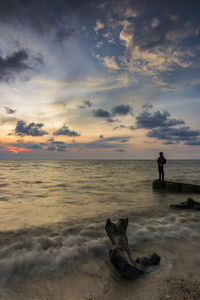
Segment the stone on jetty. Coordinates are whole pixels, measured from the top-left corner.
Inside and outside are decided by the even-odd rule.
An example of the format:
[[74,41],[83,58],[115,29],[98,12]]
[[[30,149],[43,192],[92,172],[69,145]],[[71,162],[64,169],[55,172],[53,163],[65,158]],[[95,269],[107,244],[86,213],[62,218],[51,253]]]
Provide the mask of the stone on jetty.
[[153,183],[153,189],[162,190],[168,192],[175,192],[192,193],[200,193],[200,185],[193,184],[180,182],[172,181],[166,181],[154,180]]
[[171,208],[184,209],[193,209],[200,210],[200,203],[195,201],[191,198],[188,198],[186,201],[176,205],[170,205]]
[[112,243],[112,248],[109,252],[111,262],[120,274],[123,277],[129,280],[134,279],[141,275],[145,272],[146,268],[153,265],[158,265],[160,261],[160,257],[155,253],[149,255],[149,256],[142,258],[138,258],[134,261],[131,256],[128,243],[128,239],[126,235],[126,232],[128,224],[128,218],[124,219],[119,219],[118,225],[113,223],[108,217],[105,228],[106,232]]

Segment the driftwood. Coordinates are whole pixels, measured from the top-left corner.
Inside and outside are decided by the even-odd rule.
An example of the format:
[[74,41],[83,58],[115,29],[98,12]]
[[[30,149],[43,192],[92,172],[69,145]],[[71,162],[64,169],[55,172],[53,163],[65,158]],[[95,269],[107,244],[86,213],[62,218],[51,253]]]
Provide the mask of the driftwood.
[[142,258],[138,258],[134,261],[131,257],[128,243],[128,239],[126,235],[126,232],[128,224],[128,218],[124,219],[119,219],[118,225],[113,223],[108,217],[105,228],[106,232],[112,243],[112,249],[109,250],[110,259],[115,268],[117,269],[121,276],[127,279],[134,279],[143,274],[148,266],[157,265],[160,261],[160,257],[155,253],[149,255],[149,256]]
[[176,205],[171,205],[169,206],[173,208],[184,209],[193,209],[200,210],[200,203],[195,201],[191,198],[188,198],[186,201]]

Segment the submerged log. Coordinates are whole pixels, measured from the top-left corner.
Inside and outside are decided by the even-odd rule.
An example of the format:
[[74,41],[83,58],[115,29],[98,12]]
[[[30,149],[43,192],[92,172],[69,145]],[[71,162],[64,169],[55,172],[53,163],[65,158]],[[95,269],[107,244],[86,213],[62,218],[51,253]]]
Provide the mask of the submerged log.
[[193,209],[200,210],[200,203],[195,201],[191,198],[188,198],[186,201],[179,204],[174,205],[170,205],[171,208],[184,209]]
[[128,218],[124,219],[119,219],[118,225],[113,223],[108,217],[105,228],[106,232],[112,243],[112,248],[109,252],[111,262],[118,271],[122,277],[130,280],[136,278],[144,273],[146,269],[146,267],[159,264],[161,258],[155,253],[149,255],[149,256],[142,258],[138,258],[134,261],[131,256],[128,243],[128,239],[126,235],[126,232],[128,224]]

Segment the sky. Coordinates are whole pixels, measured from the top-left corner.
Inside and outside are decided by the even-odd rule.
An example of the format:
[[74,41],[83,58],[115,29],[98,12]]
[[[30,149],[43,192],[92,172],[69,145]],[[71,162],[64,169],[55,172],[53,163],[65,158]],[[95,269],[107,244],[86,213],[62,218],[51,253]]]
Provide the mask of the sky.
[[131,0],[90,1],[72,0],[0,0],[0,87],[1,91],[0,104],[0,159],[155,159],[162,150],[168,159],[200,159],[200,17],[200,1],[196,0],[185,1],[175,0]]

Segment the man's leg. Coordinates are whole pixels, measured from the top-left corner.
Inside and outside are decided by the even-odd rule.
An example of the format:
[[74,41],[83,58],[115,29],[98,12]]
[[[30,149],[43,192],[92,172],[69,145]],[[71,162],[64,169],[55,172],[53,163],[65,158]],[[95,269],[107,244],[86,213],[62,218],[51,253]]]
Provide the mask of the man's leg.
[[159,178],[160,181],[161,179],[161,168],[162,167],[158,166]]
[[162,165],[162,179],[164,182],[164,169]]

